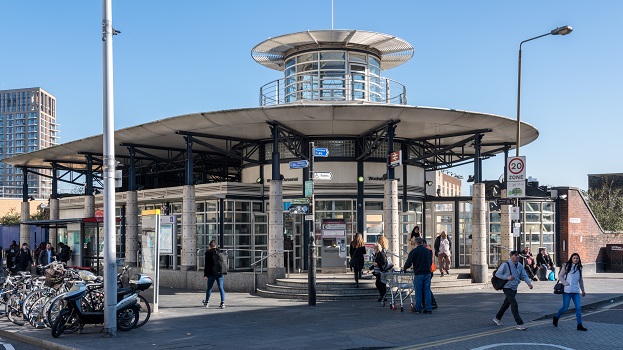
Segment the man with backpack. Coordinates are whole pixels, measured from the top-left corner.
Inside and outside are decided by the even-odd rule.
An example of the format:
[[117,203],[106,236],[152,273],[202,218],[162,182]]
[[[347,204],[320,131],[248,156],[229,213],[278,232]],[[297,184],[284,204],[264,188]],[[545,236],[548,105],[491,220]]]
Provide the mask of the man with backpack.
[[205,300],[203,300],[203,305],[207,308],[209,305],[209,301],[214,283],[216,282],[219,290],[221,299],[220,306],[221,310],[225,307],[224,303],[225,299],[225,293],[223,285],[224,279],[224,275],[227,274],[228,267],[227,266],[227,253],[216,248],[216,241],[212,240],[209,244],[209,248],[205,254],[205,258],[204,279],[207,280],[207,288]]
[[516,299],[517,289],[521,281],[524,281],[532,290],[533,286],[521,263],[519,263],[519,251],[511,251],[509,260],[500,266],[495,273],[495,276],[499,278],[507,281],[503,288],[505,296],[504,302],[493,320],[498,326],[502,326],[501,320],[504,314],[507,310],[510,307],[516,323],[516,329],[521,330],[526,330],[518,310],[518,304]]

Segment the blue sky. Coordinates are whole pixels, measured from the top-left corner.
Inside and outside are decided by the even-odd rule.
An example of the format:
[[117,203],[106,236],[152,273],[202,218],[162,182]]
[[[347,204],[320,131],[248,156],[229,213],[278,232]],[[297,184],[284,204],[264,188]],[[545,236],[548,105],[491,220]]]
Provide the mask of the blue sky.
[[[527,173],[542,184],[586,188],[588,173],[622,172],[618,153],[622,122],[618,103],[623,95],[623,41],[618,26],[623,10],[623,1],[458,1],[372,1],[334,0],[334,28],[367,30],[395,35],[411,43],[416,50],[412,61],[382,74],[406,85],[410,104],[475,111],[516,118],[517,76],[517,55],[520,41],[545,33],[558,26],[571,25],[575,30],[568,36],[548,36],[523,45],[522,99],[521,118],[539,130],[540,138],[520,151],[527,157]],[[114,38],[115,129],[182,114],[257,106],[259,86],[282,77],[281,73],[263,67],[252,60],[249,50],[268,37],[308,30],[331,29],[331,0],[310,2],[277,0],[271,1],[130,0],[113,2],[113,26],[123,33]],[[58,0],[2,1],[0,28],[3,37],[0,55],[0,89],[40,86],[56,96],[61,143],[102,133],[102,81],[101,0]],[[503,155],[484,161],[483,179],[497,179],[504,171]],[[450,170],[466,176],[473,173],[473,165]]]

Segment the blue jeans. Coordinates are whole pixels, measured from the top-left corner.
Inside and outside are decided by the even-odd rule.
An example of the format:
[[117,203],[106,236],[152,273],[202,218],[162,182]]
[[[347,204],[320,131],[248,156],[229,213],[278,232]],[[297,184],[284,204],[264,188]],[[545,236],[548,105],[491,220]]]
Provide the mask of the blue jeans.
[[213,276],[208,276],[207,284],[207,288],[205,300],[208,303],[211,295],[214,282],[216,282],[220,293],[221,299],[221,303],[224,303],[225,299],[225,292],[223,286],[224,276],[222,275],[211,275]]
[[563,293],[562,298],[563,296],[563,305],[558,311],[555,316],[559,318],[564,312],[568,310],[570,304],[570,300],[572,299],[575,307],[577,324],[582,324],[581,313],[581,293]]
[[430,274],[426,274],[418,275],[414,275],[414,281],[413,279],[415,294],[415,311],[421,311],[422,303],[422,297],[425,301],[425,310],[432,311],[431,285],[431,279]]

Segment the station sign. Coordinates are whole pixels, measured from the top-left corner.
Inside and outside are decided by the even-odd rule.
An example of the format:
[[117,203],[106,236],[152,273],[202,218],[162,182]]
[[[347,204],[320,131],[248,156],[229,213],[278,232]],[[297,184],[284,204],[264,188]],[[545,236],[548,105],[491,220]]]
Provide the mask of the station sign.
[[314,172],[314,179],[317,180],[331,180],[332,178],[332,173],[330,172]]
[[398,151],[389,153],[389,166],[392,167],[396,167],[402,165],[402,151],[400,150]]
[[309,161],[305,160],[299,160],[297,161],[290,161],[289,163],[290,169],[296,169],[307,168],[309,165]]
[[292,199],[291,202],[293,205],[300,204],[306,205],[310,204],[311,201],[310,198],[294,198],[296,199]]
[[314,150],[314,156],[317,157],[328,157],[329,153],[328,149],[326,148],[315,147]]
[[307,180],[304,184],[304,193],[305,197],[311,197],[313,193],[313,183],[311,180]]
[[497,198],[496,201],[497,204],[500,205],[512,205],[514,201],[512,198]]

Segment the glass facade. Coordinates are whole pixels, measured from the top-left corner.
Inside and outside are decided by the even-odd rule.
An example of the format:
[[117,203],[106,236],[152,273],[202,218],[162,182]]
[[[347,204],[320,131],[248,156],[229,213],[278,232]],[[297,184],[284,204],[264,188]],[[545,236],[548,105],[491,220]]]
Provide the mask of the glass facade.
[[385,101],[385,93],[382,84],[379,58],[367,53],[336,50],[334,51],[322,51],[302,53],[285,60],[285,97],[284,101],[287,103],[299,100],[322,100],[327,101],[360,100],[379,102]]

